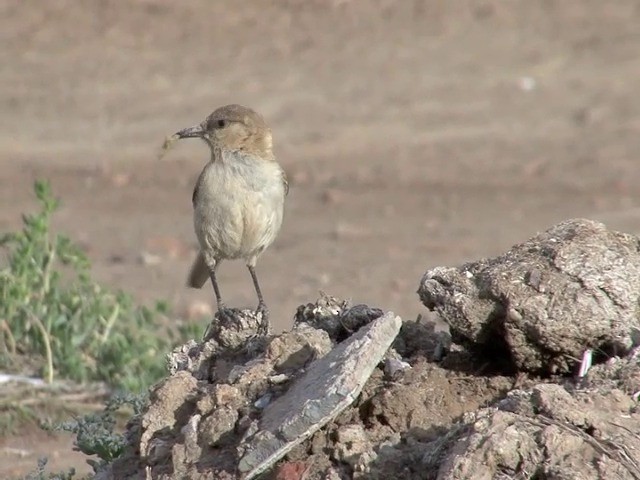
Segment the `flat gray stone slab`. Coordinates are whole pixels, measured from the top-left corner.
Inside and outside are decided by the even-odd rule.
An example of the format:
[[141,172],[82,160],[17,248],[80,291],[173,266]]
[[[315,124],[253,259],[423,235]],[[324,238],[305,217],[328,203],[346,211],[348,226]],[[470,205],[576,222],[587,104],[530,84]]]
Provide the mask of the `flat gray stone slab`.
[[257,432],[243,442],[239,447],[239,451],[244,452],[240,458],[238,467],[245,480],[253,479],[271,467],[287,453],[333,419],[356,400],[366,382],[398,334],[402,323],[400,318],[392,312],[388,312],[360,330],[337,346],[325,356],[312,363],[305,374],[292,385],[288,391],[265,409]]

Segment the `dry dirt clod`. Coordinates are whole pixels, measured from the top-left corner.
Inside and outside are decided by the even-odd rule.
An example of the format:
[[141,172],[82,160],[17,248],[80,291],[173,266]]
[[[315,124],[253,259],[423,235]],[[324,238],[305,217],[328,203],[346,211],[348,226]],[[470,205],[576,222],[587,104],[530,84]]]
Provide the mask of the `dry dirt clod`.
[[401,356],[391,347],[386,354],[384,358],[384,369],[385,375],[389,378],[393,378],[396,373],[397,373],[412,367],[409,363],[403,360]]
[[446,454],[439,457],[429,456],[423,460],[429,463],[438,458],[437,478],[443,480],[460,480],[470,478],[527,478],[534,473],[542,478],[640,479],[640,438],[635,434],[640,426],[640,415],[632,411],[628,402],[614,402],[606,408],[601,407],[612,397],[629,397],[616,390],[568,393],[561,385],[543,384],[535,386],[531,392],[513,392],[512,397],[519,399],[515,402],[501,402],[497,408],[489,408],[465,415],[462,423],[447,440]]
[[184,407],[189,405],[191,397],[195,395],[197,388],[197,380],[186,371],[182,371],[166,379],[151,392],[150,401],[150,406],[143,416],[141,421],[144,432],[140,440],[140,451],[143,456],[149,456],[149,445],[151,440],[157,432],[171,430],[184,423],[186,418],[181,418],[189,413]]
[[212,359],[220,352],[220,347],[215,340],[209,340],[200,344],[191,339],[189,342],[181,346],[175,348],[172,352],[167,355],[167,361],[169,373],[173,375],[180,371],[187,371],[193,374],[198,380],[208,378]]
[[228,442],[233,441],[233,432],[237,421],[239,417],[238,412],[235,408],[223,407],[215,410],[200,423],[199,430],[199,437],[201,441],[210,446],[218,446],[223,444],[226,436]]
[[361,304],[353,306],[347,301],[342,301],[323,293],[322,296],[316,303],[300,306],[297,311],[294,320],[294,329],[298,328],[302,325],[308,325],[314,328],[325,330],[333,341],[341,341],[356,331],[362,326],[370,322],[383,315],[384,312],[380,309]]
[[491,351],[493,357],[509,358],[518,369],[545,374],[573,373],[585,350],[590,349],[609,355],[623,354],[633,346],[634,331],[638,323],[637,305],[640,298],[640,258],[639,239],[635,236],[608,230],[602,223],[579,219],[565,221],[513,248],[502,256],[467,264],[457,268],[439,267],[428,271],[422,279],[418,292],[424,305],[437,312],[450,326],[454,339]]
[[229,350],[238,350],[246,346],[247,342],[258,335],[262,327],[262,314],[253,310],[227,309],[224,314],[217,312],[204,337],[204,340],[214,339],[223,348]]
[[368,468],[368,464],[377,457],[368,438],[367,434],[364,428],[361,424],[351,424],[340,427],[336,434],[336,445],[332,454],[335,460],[348,464],[355,472],[365,472]]
[[287,332],[273,339],[269,344],[267,348],[266,355],[273,363],[276,370],[280,371],[291,370],[296,371],[302,369],[306,364],[315,359],[323,356],[331,350],[332,344],[328,334],[324,331],[311,328],[302,323],[298,328],[290,332]]
[[337,337],[337,332],[341,329],[339,318],[343,312],[349,308],[349,302],[341,300],[323,293],[321,297],[317,302],[299,306],[296,312],[294,320],[294,328],[298,328],[298,324],[306,324],[314,328],[318,328],[326,331],[333,340]]

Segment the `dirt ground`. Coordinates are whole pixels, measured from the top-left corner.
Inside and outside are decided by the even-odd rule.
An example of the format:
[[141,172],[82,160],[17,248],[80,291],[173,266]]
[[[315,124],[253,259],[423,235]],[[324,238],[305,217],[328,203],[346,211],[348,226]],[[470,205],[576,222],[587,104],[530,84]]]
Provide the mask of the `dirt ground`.
[[[242,103],[262,112],[273,129],[276,153],[291,179],[284,230],[257,267],[276,328],[288,327],[297,305],[314,300],[320,291],[393,310],[407,319],[425,311],[415,294],[421,274],[429,267],[455,264],[499,253],[560,220],[580,216],[605,222],[609,227],[640,235],[640,173],[636,159],[640,146],[640,96],[636,93],[640,72],[640,5],[635,1],[562,0],[540,2],[355,0],[244,2],[102,0],[98,2],[6,0],[0,4],[0,171],[0,232],[20,226],[20,214],[35,207],[31,186],[35,178],[48,178],[63,201],[55,226],[86,246],[99,281],[134,293],[143,302],[167,298],[184,318],[197,302],[213,303],[211,290],[188,291],[183,283],[196,247],[191,218],[191,188],[208,155],[204,144],[183,142],[160,162],[156,156],[165,135],[195,123],[224,103]],[[61,449],[65,442],[32,432],[28,436],[4,439],[0,451],[0,476],[10,474],[4,465],[34,465],[37,456]],[[248,273],[241,263],[225,263],[219,272],[222,292],[230,306],[248,306],[256,302]],[[63,453],[50,459],[54,468],[77,463],[77,458]],[[12,449],[29,444],[29,456],[20,459]]]

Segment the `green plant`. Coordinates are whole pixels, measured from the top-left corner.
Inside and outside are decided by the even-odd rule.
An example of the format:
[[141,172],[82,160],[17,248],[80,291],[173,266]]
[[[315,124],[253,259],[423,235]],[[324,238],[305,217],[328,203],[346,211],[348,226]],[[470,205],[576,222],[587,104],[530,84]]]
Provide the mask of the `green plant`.
[[38,213],[23,216],[23,230],[0,237],[0,245],[7,250],[7,267],[0,271],[0,368],[23,372],[39,368],[50,383],[56,375],[79,382],[103,381],[115,387],[131,391],[142,391],[165,373],[164,355],[170,348],[172,338],[177,342],[185,337],[186,330],[159,329],[159,317],[167,312],[167,305],[160,302],[152,308],[135,306],[130,296],[120,292],[111,292],[91,280],[89,261],[81,249],[65,236],[51,233],[51,217],[59,205],[47,182],[39,181],[35,183],[35,193],[41,207]]
[[38,459],[38,464],[36,470],[28,474],[23,480],[71,480],[75,477],[76,471],[72,467],[68,472],[50,473],[46,473],[45,467],[48,462],[48,458],[45,457]]
[[70,421],[51,426],[43,425],[44,430],[60,430],[74,433],[76,437],[74,443],[75,449],[89,456],[96,455],[100,461],[87,460],[96,473],[104,465],[109,463],[120,456],[123,452],[126,445],[126,439],[124,434],[114,432],[117,423],[116,414],[124,408],[130,407],[135,415],[139,415],[146,404],[147,398],[145,394],[136,395],[128,393],[119,393],[112,396],[106,403],[103,411],[82,416]]

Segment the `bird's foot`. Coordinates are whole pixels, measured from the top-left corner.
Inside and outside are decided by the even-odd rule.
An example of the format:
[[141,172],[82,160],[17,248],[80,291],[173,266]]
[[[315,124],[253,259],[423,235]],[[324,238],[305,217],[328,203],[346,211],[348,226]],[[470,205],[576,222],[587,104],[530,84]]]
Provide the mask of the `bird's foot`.
[[265,303],[260,301],[256,310],[256,313],[261,315],[261,320],[258,331],[258,334],[266,336],[270,334],[270,324],[269,319],[270,313]]
[[217,314],[219,321],[224,322],[229,322],[236,318],[240,310],[233,308],[229,308],[224,305],[219,305]]
[[267,306],[264,302],[260,302],[257,307],[256,312],[262,314],[263,319],[264,318],[268,318],[270,313]]
[[218,310],[214,317],[205,330],[203,336],[203,340],[206,341],[210,339],[215,333],[219,328],[220,325],[228,325],[232,324],[235,318],[237,318],[239,311],[236,309],[226,307],[224,304],[218,304]]

